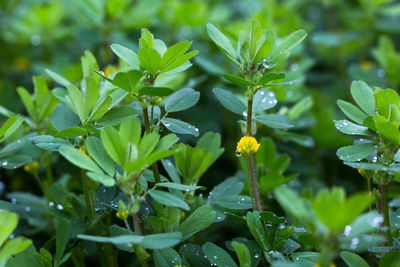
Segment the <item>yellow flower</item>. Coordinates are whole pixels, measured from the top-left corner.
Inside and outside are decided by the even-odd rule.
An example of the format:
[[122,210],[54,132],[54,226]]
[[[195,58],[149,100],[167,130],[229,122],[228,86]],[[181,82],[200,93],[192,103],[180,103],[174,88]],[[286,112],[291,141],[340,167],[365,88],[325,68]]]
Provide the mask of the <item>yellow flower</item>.
[[367,175],[366,174],[365,170],[361,168],[358,168],[358,173],[363,176]]
[[186,267],[184,265],[178,264],[180,265],[177,264],[173,267]]
[[127,218],[129,214],[129,211],[127,210],[121,210],[123,211],[116,212],[117,219],[118,218],[122,220],[128,219]]
[[156,98],[156,104],[159,104],[162,100],[162,98],[160,96],[157,100]]
[[119,67],[117,66],[106,66],[103,70],[105,76],[107,77],[112,74],[112,73],[117,72],[119,71]]
[[25,171],[32,174],[36,174],[38,170],[39,164],[37,161],[32,161],[31,163],[24,165],[24,171]]
[[241,155],[246,156],[256,153],[258,151],[260,144],[258,144],[256,139],[254,137],[248,136],[243,136],[237,144],[237,150]]

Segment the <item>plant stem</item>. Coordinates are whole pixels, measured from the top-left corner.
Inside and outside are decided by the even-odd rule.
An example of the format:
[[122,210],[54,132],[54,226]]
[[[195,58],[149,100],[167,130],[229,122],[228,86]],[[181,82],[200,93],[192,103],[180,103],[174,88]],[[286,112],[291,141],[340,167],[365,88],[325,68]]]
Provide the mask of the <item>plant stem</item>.
[[383,213],[384,219],[383,223],[386,229],[385,228],[385,233],[387,241],[387,246],[392,246],[392,238],[390,226],[389,208],[388,205],[388,184],[385,184],[380,186],[381,196]]
[[[151,129],[150,130],[150,126],[148,112],[147,108],[143,108],[143,114],[145,127],[146,133],[149,133]],[[158,166],[156,161],[152,166],[153,173],[154,179],[155,177],[155,182],[158,183],[161,181],[160,178]],[[153,117],[153,108],[151,111],[151,117]]]
[[[254,196],[257,210],[260,212],[262,211],[262,207],[259,193],[258,188],[257,180],[255,172],[254,162],[254,158],[251,154],[247,159],[247,165],[249,173],[249,175],[251,179],[252,192]],[[252,136],[252,115],[253,97],[251,97],[248,101],[247,122],[247,134],[248,136]],[[250,189],[250,184],[249,187]]]
[[147,107],[145,108],[143,108],[143,113],[145,128],[146,133],[149,133],[150,131],[149,119]]
[[262,207],[259,193],[258,188],[254,165],[254,160],[253,155],[250,155],[247,160],[247,163],[249,171],[251,177],[253,190],[252,190],[254,195],[257,209],[260,213],[262,211]]
[[252,110],[253,102],[253,98],[252,98],[248,100],[248,104],[247,119],[247,136],[252,136]]
[[90,194],[90,189],[88,183],[88,179],[87,179],[85,171],[82,169],[81,170],[81,174],[83,191],[85,199],[85,202],[88,214],[89,220],[92,222],[94,220],[95,216],[95,212],[94,208]]

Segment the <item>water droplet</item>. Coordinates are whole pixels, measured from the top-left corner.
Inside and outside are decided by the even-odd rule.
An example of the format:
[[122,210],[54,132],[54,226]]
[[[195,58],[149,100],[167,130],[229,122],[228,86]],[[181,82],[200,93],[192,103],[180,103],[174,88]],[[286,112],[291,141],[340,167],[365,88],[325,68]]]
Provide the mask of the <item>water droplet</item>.
[[351,247],[350,245],[351,249],[356,249],[358,244],[359,244],[359,238],[355,237],[351,240]]
[[265,93],[262,89],[260,92],[260,95],[264,95]]
[[197,128],[194,129],[196,130],[194,131],[199,132],[199,129]]
[[3,162],[2,165],[3,166],[7,166],[8,162],[7,160]]
[[242,156],[240,152],[237,150],[236,149],[235,154],[237,157],[241,157]]
[[344,234],[346,236],[348,236],[349,235],[352,228],[350,225],[348,225],[345,227]]
[[259,254],[255,254],[254,257],[254,258],[258,259],[256,258],[259,258]]
[[31,210],[32,209],[28,206],[24,208],[26,209],[25,210],[26,212],[30,212]]
[[49,203],[49,207],[53,207],[54,206],[54,202],[50,201]]
[[242,113],[244,117],[247,117],[247,112],[244,112]]
[[265,96],[262,100],[263,103],[265,103],[267,99]]
[[169,127],[171,125],[168,123],[164,123],[165,128],[166,127]]
[[17,203],[17,200],[14,198],[12,198],[11,201],[14,205],[15,204]]
[[382,223],[384,219],[383,218],[382,216],[380,216],[373,218],[373,219],[371,223],[372,228],[373,227],[377,227],[380,223]]
[[62,210],[65,208],[60,204],[58,204],[57,207],[58,210]]

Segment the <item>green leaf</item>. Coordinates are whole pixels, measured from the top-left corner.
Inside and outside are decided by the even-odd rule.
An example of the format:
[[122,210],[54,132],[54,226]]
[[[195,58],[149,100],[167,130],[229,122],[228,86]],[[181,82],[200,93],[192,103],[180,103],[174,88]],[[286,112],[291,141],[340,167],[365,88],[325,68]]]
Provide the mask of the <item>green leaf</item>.
[[148,156],[155,148],[157,144],[160,137],[160,135],[155,132],[151,132],[153,133],[148,133],[144,135],[140,142],[139,147],[138,145],[139,158],[144,158]]
[[176,146],[176,151],[174,155],[175,160],[178,168],[184,180],[184,184],[190,184],[199,179],[204,173],[210,165],[212,154],[206,150],[197,148],[193,148],[188,145],[180,144]]
[[265,232],[264,227],[260,219],[260,216],[258,211],[254,211],[252,212],[248,212],[246,216],[246,220],[248,228],[259,245],[264,251],[268,250],[266,233]]
[[[166,73],[178,68],[182,66],[183,67],[185,63],[199,53],[197,52],[199,51],[195,50],[178,57],[170,63],[168,64],[160,70],[160,73]],[[190,64],[189,67],[191,66]],[[186,70],[186,67],[185,68]]]
[[162,124],[170,131],[177,134],[189,134],[197,137],[199,134],[199,130],[193,126],[187,123],[180,120],[169,118],[165,118],[162,120]]
[[293,120],[297,119],[299,117],[306,112],[310,110],[313,104],[313,99],[311,96],[307,96],[303,98],[298,102],[290,109],[288,113],[288,117]]
[[113,84],[129,92],[137,92],[136,88],[139,81],[143,76],[143,73],[137,70],[131,70],[127,72],[121,72],[117,73],[112,81]]
[[88,131],[81,127],[72,127],[70,128],[64,129],[56,134],[55,137],[58,138],[63,138],[79,136],[84,136],[88,135]]
[[98,99],[99,95],[99,88],[98,90],[99,85],[96,81],[96,80],[89,76],[85,78],[85,86],[86,90],[85,97],[85,102],[86,114],[90,114],[96,103]]
[[14,115],[7,119],[7,120],[2,126],[0,129],[0,143],[2,142],[14,133],[22,123],[23,121],[23,119],[18,115]]
[[152,189],[148,191],[148,192],[153,199],[159,203],[168,206],[181,208],[185,210],[190,210],[190,208],[186,202],[172,194],[167,192]]
[[138,70],[140,65],[139,59],[136,53],[132,50],[121,45],[117,44],[112,44],[110,47],[115,54],[133,68]]
[[19,253],[26,249],[31,243],[32,242],[21,237],[17,237],[17,238],[12,239],[3,246],[3,247],[0,251],[0,264],[4,264],[6,260],[8,260],[11,256]]
[[77,237],[80,239],[96,242],[107,243],[112,243],[116,245],[122,245],[131,243],[135,244],[139,244],[143,239],[144,238],[143,236],[133,235],[123,235],[111,237],[95,236],[79,234]]
[[338,149],[336,154],[339,158],[340,159],[346,161],[357,161],[361,160],[365,158],[376,150],[375,145],[372,143],[364,143],[360,144],[352,145],[342,147]]
[[168,112],[175,112],[185,110],[189,108],[194,106],[199,100],[200,96],[200,93],[196,91],[191,88],[184,88],[182,89],[177,91],[168,97],[168,98],[165,104],[165,110]]
[[270,91],[266,91],[265,89],[259,89],[254,96],[253,101],[252,111],[253,113],[260,112],[273,108],[277,103],[277,101],[274,93]]
[[143,240],[138,244],[147,249],[162,249],[175,246],[177,244],[182,240],[182,234],[179,232],[172,232],[170,233],[153,234],[149,235],[143,236]]
[[139,51],[138,55],[140,63],[140,66],[141,70],[147,70],[150,74],[155,75],[157,72],[160,66],[161,58],[160,54],[154,49],[150,48],[140,48]]
[[363,210],[367,208],[371,200],[370,196],[362,193],[356,194],[350,197],[346,201],[344,189],[338,188],[334,188],[330,191],[326,190],[320,190],[318,194],[312,203],[312,208],[315,214],[320,221],[331,230],[337,233],[341,232],[345,227],[347,225],[351,224],[354,220]]
[[343,113],[349,118],[355,122],[361,124],[363,124],[364,121],[368,116],[357,107],[354,105],[348,102],[342,100],[338,100],[337,103],[337,104]]
[[277,49],[277,53],[282,52],[286,52],[292,49],[304,40],[307,35],[307,33],[303,30],[301,29],[294,32],[293,32],[284,38],[283,39]]
[[161,138],[156,147],[154,151],[161,151],[170,149],[172,145],[173,145],[180,139],[174,134],[169,134]]
[[67,145],[65,146],[71,145],[67,140],[60,138],[56,138],[52,136],[48,135],[42,135],[40,136],[36,136],[32,138],[33,143],[40,148],[49,151],[58,151],[59,147]]
[[91,136],[86,138],[86,147],[90,155],[96,162],[108,175],[113,176],[115,172],[115,168],[114,163],[107,153],[103,146],[103,145],[99,138]]
[[69,98],[72,104],[73,109],[79,117],[83,124],[86,120],[88,115],[86,112],[86,110],[83,96],[80,90],[76,87],[70,84],[67,88]]
[[241,77],[230,74],[223,74],[222,76],[229,81],[235,84],[243,86],[256,86],[256,83],[253,82],[242,78]]
[[122,166],[124,166],[123,165],[125,161],[125,147],[122,140],[121,139],[118,131],[109,125],[108,127],[103,128],[100,132],[100,136],[105,149],[110,156],[114,161]]
[[164,54],[161,59],[160,66],[163,67],[169,63],[170,63],[175,59],[178,57],[179,57],[186,53],[190,47],[192,43],[188,41],[182,41],[175,44],[168,48],[166,52]]
[[191,214],[185,220],[179,227],[177,230],[183,234],[182,240],[185,240],[189,238],[198,232],[203,230],[210,226],[214,221],[216,214],[215,210],[214,212],[211,207],[207,205],[203,205],[198,208]]
[[112,176],[107,175],[102,173],[92,172],[88,172],[87,175],[90,178],[94,181],[100,183],[104,185],[104,186],[111,187],[115,185],[115,181]]
[[258,51],[262,45],[265,41],[265,36],[263,36],[263,31],[261,25],[258,21],[253,19],[251,22],[251,27],[249,37],[249,44],[250,60],[252,61],[255,57],[256,56]]
[[201,148],[199,149],[204,149],[212,153],[212,156],[210,164],[211,165],[221,156],[224,151],[224,148],[221,148],[221,137],[219,133],[209,132],[208,132],[202,136],[197,142],[196,147]]
[[368,263],[361,257],[358,255],[354,253],[346,251],[342,251],[340,254],[340,255],[343,260],[348,266],[349,267],[369,267]]
[[162,183],[157,183],[156,186],[163,187],[180,190],[183,191],[187,192],[192,191],[199,189],[203,189],[204,190],[205,188],[201,186],[189,185],[183,185],[178,183],[164,182],[160,182]]
[[290,128],[294,126],[292,121],[286,116],[278,114],[260,114],[262,115],[257,115],[255,118],[256,121],[262,124],[275,129],[285,129]]
[[217,46],[225,52],[224,54],[231,60],[236,63],[238,63],[236,60],[236,52],[228,38],[221,32],[212,24],[208,22],[207,27],[207,32],[209,36]]
[[55,109],[53,113],[50,118],[50,120],[52,124],[57,131],[61,131],[65,129],[80,125],[80,120],[78,116],[74,113],[68,105],[64,104],[59,104]]
[[399,95],[394,90],[390,89],[385,89],[387,90],[381,90],[375,93],[375,99],[378,110],[378,113],[388,119],[389,119],[390,111],[391,109],[391,105],[395,105],[399,106]]
[[239,261],[241,267],[251,267],[251,256],[249,251],[246,245],[243,244],[236,241],[233,241],[232,244],[231,244],[236,253],[238,257]]
[[215,204],[216,204],[224,208],[238,210],[243,210],[252,208],[252,205],[251,198],[247,196],[237,195],[226,195],[228,196],[223,196],[217,199],[216,198]]
[[233,112],[237,114],[242,115],[246,111],[246,107],[240,99],[229,91],[217,88],[214,88],[213,91],[216,96],[218,100],[224,107]]
[[30,156],[26,155],[11,155],[9,156],[0,156],[0,168],[11,169],[15,169],[20,167],[31,162],[32,162],[32,158]]
[[228,253],[218,246],[210,242],[206,242],[202,247],[205,254],[209,262],[217,266],[222,266],[237,267],[237,265]]
[[361,81],[353,81],[351,85],[351,89],[350,89],[352,97],[357,104],[366,114],[370,116],[374,116],[375,114],[375,102],[374,93],[373,91],[365,82]]
[[17,90],[18,93],[24,105],[26,110],[31,118],[35,119],[37,118],[35,110],[34,102],[32,98],[26,89],[22,87],[18,87]]
[[160,250],[155,250],[154,253],[153,257],[154,261],[154,266],[157,267],[170,267],[181,266],[182,262],[180,255],[173,249],[171,248],[168,248]]
[[137,116],[138,113],[136,109],[129,107],[119,107],[121,108],[116,108],[111,110],[105,114],[102,118],[97,121],[98,124],[102,126],[111,126],[118,125],[123,121],[128,118],[132,118]]
[[266,74],[262,76],[262,77],[258,82],[257,84],[260,85],[264,85],[271,81],[276,80],[280,80],[286,77],[284,73],[266,73]]
[[372,132],[366,127],[358,125],[346,120],[340,120],[338,121],[334,120],[335,127],[341,132],[346,134],[353,135],[373,136],[375,136],[376,135]]
[[7,240],[17,226],[18,222],[18,218],[16,213],[12,213],[6,210],[2,210],[0,213],[0,247]]
[[400,263],[400,252],[396,250],[386,253],[379,262],[379,267],[398,267]]
[[396,145],[398,145],[400,140],[400,133],[398,129],[398,125],[392,122],[387,121],[383,116],[377,115],[374,118],[376,129],[381,136],[382,136],[385,142],[387,141],[391,142]]
[[158,96],[166,96],[171,95],[174,91],[173,89],[166,87],[157,87],[149,86],[147,87],[142,87],[139,91],[139,95]]
[[54,72],[48,69],[45,69],[45,72],[54,80],[61,85],[65,86],[66,87],[70,85],[72,85],[72,83],[62,76],[57,73]]
[[87,155],[76,149],[68,146],[61,146],[59,149],[60,154],[69,161],[73,164],[81,168],[95,172],[102,173],[102,171],[94,161],[89,157]]
[[56,254],[54,260],[55,266],[56,264],[56,267],[62,258],[69,239],[70,233],[70,225],[67,219],[63,218],[64,219],[60,219],[57,225],[56,230]]

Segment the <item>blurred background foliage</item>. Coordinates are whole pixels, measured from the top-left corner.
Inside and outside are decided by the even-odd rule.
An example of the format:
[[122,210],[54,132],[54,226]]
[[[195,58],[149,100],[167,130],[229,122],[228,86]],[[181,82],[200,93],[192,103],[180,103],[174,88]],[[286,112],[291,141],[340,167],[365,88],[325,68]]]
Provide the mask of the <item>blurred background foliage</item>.
[[[207,173],[200,183],[209,189],[235,173],[240,164],[235,154],[236,141],[241,137],[240,126],[236,121],[241,118],[231,113],[218,104],[211,90],[216,87],[241,91],[221,78],[220,74],[234,71],[234,66],[225,59],[207,35],[205,24],[211,21],[235,41],[238,37],[239,30],[247,30],[252,18],[259,20],[264,29],[274,29],[281,37],[301,28],[306,30],[308,37],[295,51],[283,67],[290,72],[288,80],[301,79],[299,83],[274,89],[280,105],[290,106],[299,101],[305,110],[295,136],[270,131],[260,126],[258,136],[272,136],[278,152],[288,154],[292,157],[288,172],[300,176],[289,184],[300,190],[311,188],[315,191],[324,186],[341,185],[349,192],[364,190],[366,185],[355,170],[342,165],[335,153],[338,147],[352,143],[351,139],[337,132],[332,119],[343,118],[336,105],[337,99],[350,99],[349,87],[352,80],[364,80],[371,86],[398,88],[399,82],[400,55],[396,44],[400,30],[400,2],[388,0],[203,0],[1,0],[0,8],[0,105],[15,113],[23,113],[24,109],[15,89],[20,85],[32,91],[32,75],[43,75],[52,89],[55,85],[43,69],[48,68],[61,74],[72,82],[82,79],[80,59],[85,50],[90,50],[96,57],[100,67],[105,73],[119,64],[118,59],[108,46],[113,43],[118,43],[137,51],[137,40],[140,36],[140,27],[149,28],[154,35],[170,45],[181,40],[193,40],[193,48],[201,52],[194,58],[194,66],[174,82],[181,88],[191,87],[201,92],[200,102],[196,107],[182,114],[184,120],[197,126],[202,134],[209,130],[221,133],[225,153]],[[29,174],[21,168],[11,173],[1,168],[0,194],[3,199],[5,191],[23,191],[40,192],[32,179],[28,179]],[[67,167],[61,160],[55,169],[56,175],[61,176]],[[214,226],[215,240],[224,234]],[[14,137],[14,141],[24,135],[22,128]],[[195,139],[184,137],[183,141],[194,143]],[[6,114],[8,110],[2,109],[0,114]],[[6,117],[1,115],[0,120],[4,122]],[[32,148],[31,154],[39,153]],[[282,106],[280,112],[286,112]]]

